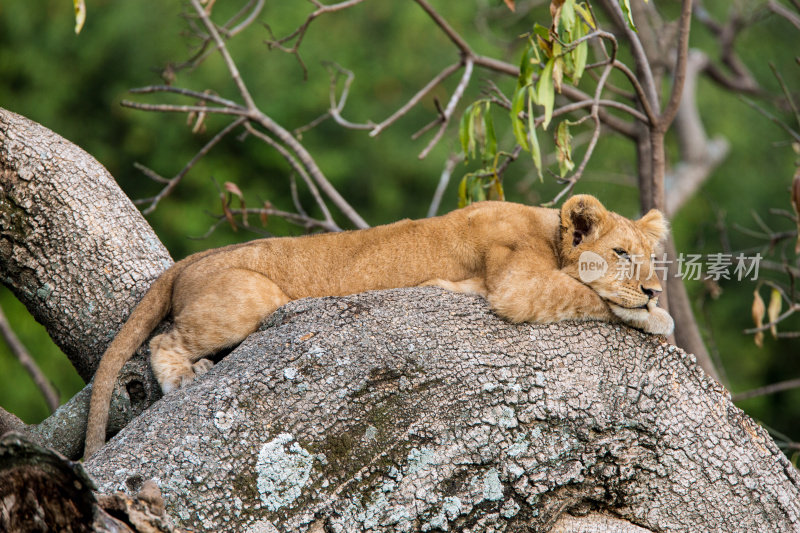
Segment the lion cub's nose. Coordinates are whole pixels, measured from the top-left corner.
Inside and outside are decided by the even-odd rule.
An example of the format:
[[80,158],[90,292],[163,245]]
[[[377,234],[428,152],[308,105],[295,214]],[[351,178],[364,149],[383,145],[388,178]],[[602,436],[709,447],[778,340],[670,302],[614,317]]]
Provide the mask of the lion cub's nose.
[[659,296],[658,295],[663,291],[660,289],[650,288],[644,287],[646,286],[642,286],[640,287],[643,293],[648,296],[648,298],[652,299]]

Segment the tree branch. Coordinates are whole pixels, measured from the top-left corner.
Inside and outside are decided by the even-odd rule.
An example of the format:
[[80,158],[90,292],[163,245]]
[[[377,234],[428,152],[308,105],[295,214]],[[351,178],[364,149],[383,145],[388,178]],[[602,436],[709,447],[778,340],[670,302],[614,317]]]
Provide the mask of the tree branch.
[[210,19],[210,13],[211,5],[208,6],[208,12],[203,8],[198,0],[191,0],[191,3],[195,10],[198,16],[216,45],[217,49],[223,58],[226,66],[243,99],[248,110],[252,111],[256,109],[256,105],[243,80],[233,59],[228,51],[224,41],[220,35],[215,24]]
[[146,169],[146,174],[150,176],[157,176],[159,181],[167,184],[155,197],[138,200],[133,203],[138,204],[149,203],[148,207],[143,210],[143,215],[148,215],[154,211],[162,199],[171,193],[174,188],[178,185],[186,174],[217,144],[225,137],[234,130],[246,122],[245,117],[239,117],[217,133],[209,142],[204,145],[186,165],[172,179],[166,179],[160,176],[150,169]]
[[670,96],[667,104],[659,119],[656,127],[662,131],[666,131],[673,120],[678,110],[683,92],[683,88],[686,75],[686,67],[689,53],[688,48],[692,14],[692,0],[682,0],[680,17],[678,22],[679,28],[679,33],[677,47],[677,57],[673,71],[673,82]]
[[30,355],[11,327],[2,308],[0,306],[0,335],[5,341],[12,353],[31,377],[35,384],[42,394],[47,405],[51,413],[55,411],[60,404],[59,396],[46,377],[41,371],[35,361]]
[[[167,513],[180,518],[182,527],[218,531],[268,527],[277,531],[461,529],[557,529],[588,501],[599,517],[609,515],[652,531],[789,531],[800,518],[799,476],[765,431],[730,403],[729,393],[699,370],[689,354],[623,326],[572,322],[550,325],[511,325],[491,314],[483,299],[428,288],[373,292],[341,298],[309,299],[291,302],[212,370],[149,409],[84,464],[103,491],[130,486],[136,478],[159,478]],[[748,468],[730,473],[731,464]]]
[[785,391],[795,389],[800,387],[800,379],[791,379],[746,391],[732,395],[732,402],[739,402],[753,398]]
[[440,126],[437,132],[428,144],[419,155],[419,159],[424,159],[441,138],[449,123],[456,108],[464,93],[472,75],[474,62],[469,58],[465,58],[464,72],[446,107],[439,118]]
[[601,0],[600,3],[611,16],[618,28],[622,30],[631,46],[631,50],[637,70],[641,79],[642,88],[646,97],[645,99],[649,104],[654,115],[660,114],[660,104],[658,96],[658,88],[655,82],[648,58],[636,32],[631,29],[625,21],[625,17],[619,4],[614,0]]

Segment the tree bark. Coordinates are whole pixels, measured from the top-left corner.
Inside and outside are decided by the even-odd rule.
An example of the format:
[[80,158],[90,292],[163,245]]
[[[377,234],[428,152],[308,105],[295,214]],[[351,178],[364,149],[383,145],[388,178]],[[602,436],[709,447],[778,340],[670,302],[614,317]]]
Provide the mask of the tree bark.
[[103,491],[134,490],[150,477],[160,484],[168,511],[183,527],[219,531],[370,531],[448,530],[475,531],[566,530],[567,524],[623,523],[623,531],[742,531],[800,531],[800,477],[763,429],[732,404],[728,392],[699,369],[693,357],[659,339],[622,326],[602,323],[566,323],[554,325],[511,325],[492,315],[483,299],[428,288],[372,292],[349,297],[302,300],[289,303],[272,316],[268,324],[198,380],[166,397],[136,419],[85,464]]
[[46,329],[56,344],[63,350],[84,380],[90,379],[105,348],[152,281],[172,263],[170,256],[141,215],[102,165],[81,149],[44,127],[0,107],[0,277]]

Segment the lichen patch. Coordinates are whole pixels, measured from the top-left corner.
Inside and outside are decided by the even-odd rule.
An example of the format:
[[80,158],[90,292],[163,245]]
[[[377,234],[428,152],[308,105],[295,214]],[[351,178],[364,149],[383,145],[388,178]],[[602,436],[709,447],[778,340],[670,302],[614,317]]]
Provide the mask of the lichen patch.
[[291,434],[283,433],[261,447],[256,465],[257,479],[257,487],[262,501],[268,510],[276,511],[291,504],[301,495],[303,488],[309,481],[313,460],[312,454],[300,446]]

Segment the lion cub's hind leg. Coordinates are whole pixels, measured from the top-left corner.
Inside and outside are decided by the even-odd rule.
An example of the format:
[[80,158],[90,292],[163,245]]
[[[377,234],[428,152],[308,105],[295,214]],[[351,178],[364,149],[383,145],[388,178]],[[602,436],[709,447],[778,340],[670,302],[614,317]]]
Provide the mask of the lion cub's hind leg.
[[454,282],[437,278],[429,280],[420,284],[419,286],[435,286],[454,292],[479,295],[485,297],[487,296],[487,290],[483,278],[477,277]]
[[194,283],[186,283],[178,287],[175,298],[174,327],[168,332],[153,338],[150,344],[152,369],[164,393],[177,389],[210,369],[213,363],[204,357],[239,343],[256,330],[265,318],[289,300],[279,287],[263,275],[247,270],[229,269]]

